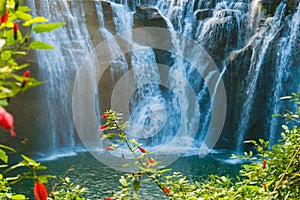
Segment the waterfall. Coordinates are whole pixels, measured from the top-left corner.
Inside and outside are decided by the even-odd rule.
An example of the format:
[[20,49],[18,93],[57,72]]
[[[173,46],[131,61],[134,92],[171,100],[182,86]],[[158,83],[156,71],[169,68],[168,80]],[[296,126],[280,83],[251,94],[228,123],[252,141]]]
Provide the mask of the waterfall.
[[[278,136],[278,119],[266,117],[274,113],[279,113],[285,105],[279,102],[279,98],[289,92],[297,90],[299,71],[296,66],[300,63],[296,52],[299,47],[300,7],[296,6],[295,11],[288,11],[285,0],[281,2],[272,16],[264,16],[264,12],[260,13],[259,0],[254,0],[250,3],[244,0],[221,0],[215,1],[193,0],[159,0],[155,1],[141,0],[132,1],[122,0],[81,2],[77,1],[38,1],[30,0],[27,4],[31,7],[33,15],[43,15],[52,22],[64,21],[68,24],[52,33],[36,35],[35,39],[47,42],[56,47],[54,51],[36,51],[39,68],[39,80],[48,82],[39,89],[39,109],[41,113],[38,131],[44,133],[40,138],[42,152],[50,152],[57,153],[61,147],[66,147],[68,151],[73,151],[77,145],[76,132],[72,118],[71,103],[72,88],[75,74],[88,53],[94,50],[93,43],[85,16],[85,3],[93,4],[98,16],[97,33],[101,39],[111,42],[106,50],[110,52],[110,59],[117,58],[112,61],[108,71],[110,77],[105,80],[109,88],[99,88],[95,95],[101,101],[97,105],[103,106],[106,102],[104,97],[122,82],[122,84],[135,87],[128,102],[129,115],[132,126],[128,128],[129,135],[150,148],[159,149],[173,139],[178,131],[187,132],[200,121],[196,136],[186,135],[185,142],[181,146],[192,143],[192,148],[199,148],[207,136],[214,106],[214,101],[218,101],[217,95],[220,82],[224,79],[227,91],[230,95],[228,122],[232,124],[224,137],[231,139],[222,148],[230,148],[234,146],[237,152],[243,151],[243,140],[246,139],[256,117],[266,121],[262,126],[262,132],[267,132],[272,144],[276,143]],[[137,7],[145,13],[154,16],[150,21],[162,19],[170,33],[170,40],[174,52],[165,55],[156,49],[138,43],[130,32],[136,26],[135,21],[140,18]],[[186,36],[202,45],[214,60],[218,70],[199,72],[181,56],[193,51],[189,49],[189,44],[175,33]],[[131,47],[138,50],[123,54],[122,46],[114,35],[129,31],[122,39]],[[235,59],[240,61],[228,70],[231,52],[235,52]],[[192,104],[189,94],[189,87],[195,92],[196,104]],[[170,66],[162,66],[158,61],[158,57],[166,59]],[[212,82],[216,84],[213,91],[208,91],[208,85]],[[261,104],[269,107],[262,111],[255,105]],[[98,66],[97,61],[92,59],[90,65]],[[104,111],[96,107],[97,115]],[[263,82],[264,77],[268,77],[268,83]],[[231,105],[233,100],[239,105]],[[231,75],[238,80],[231,80]],[[91,77],[92,81],[98,77]],[[181,100],[178,96],[185,97]]]
[[[274,39],[279,32],[283,17],[284,17],[285,8],[285,4],[281,3],[275,14],[275,16],[267,19],[266,23],[268,26],[257,33],[260,39],[254,40],[257,35],[253,36],[253,46],[254,50],[251,58],[251,62],[247,77],[245,81],[245,89],[246,87],[245,95],[245,99],[242,110],[240,119],[241,119],[236,133],[236,137],[237,141],[236,142],[237,146],[236,151],[241,153],[243,146],[243,142],[247,133],[249,122],[256,92],[257,84],[263,63],[265,61],[268,49],[273,45]],[[261,52],[258,54],[255,52]]]
[[[110,39],[112,43],[109,47],[113,58],[114,53],[116,56],[121,50],[116,40],[113,39],[113,35],[106,27],[101,2],[96,2],[95,4],[97,12],[100,25],[100,26],[99,30],[102,36],[105,40]],[[112,80],[112,85],[114,86],[116,79],[120,78],[128,69],[128,67],[126,59],[124,55],[121,56],[121,57],[116,60],[114,60],[112,64],[110,69]],[[120,27],[124,24],[116,22],[118,32],[120,30],[125,31],[127,28]],[[125,8],[122,5],[121,8]]]
[[260,0],[253,0],[253,2],[252,0],[250,4],[249,19],[248,17],[249,23],[249,29],[253,32],[256,27],[257,27],[257,23],[260,12],[259,14],[259,6]]
[[[32,0],[28,2],[31,7],[33,15],[42,15],[47,18],[52,22],[66,22],[67,25],[51,33],[41,34],[35,36],[35,40],[40,40],[51,44],[55,46],[55,50],[47,51],[36,51],[37,60],[40,68],[39,73],[39,80],[47,82],[40,87],[39,99],[41,114],[39,124],[41,135],[40,142],[41,148],[41,152],[59,154],[60,148],[67,148],[65,152],[74,152],[76,145],[75,129],[72,117],[71,106],[71,98],[73,82],[76,71],[88,52],[92,50],[93,48],[86,26],[81,2],[73,3],[69,6],[67,1],[49,1],[45,0],[36,2]],[[40,8],[37,11],[35,5]],[[58,13],[57,8],[61,8]]]
[[[296,92],[300,89],[298,89],[293,86],[300,83],[296,83],[292,85],[289,85],[289,79],[292,79],[291,75],[294,73],[299,74],[299,72],[291,72],[292,66],[293,55],[294,57],[293,51],[298,47],[299,49],[299,42],[297,43],[297,37],[299,41],[300,29],[300,3],[298,3],[297,12],[293,15],[292,19],[288,24],[289,29],[284,37],[282,37],[279,43],[279,49],[277,55],[276,66],[279,68],[276,72],[276,77],[274,83],[273,90],[274,96],[270,100],[271,102],[269,106],[272,108],[272,113],[276,114],[282,112],[282,104],[284,103],[279,101],[280,97],[288,95],[292,92]],[[280,131],[278,128],[278,124],[279,122],[278,118],[274,117],[270,119],[270,137],[269,135],[270,145],[275,144],[278,137],[276,133]]]

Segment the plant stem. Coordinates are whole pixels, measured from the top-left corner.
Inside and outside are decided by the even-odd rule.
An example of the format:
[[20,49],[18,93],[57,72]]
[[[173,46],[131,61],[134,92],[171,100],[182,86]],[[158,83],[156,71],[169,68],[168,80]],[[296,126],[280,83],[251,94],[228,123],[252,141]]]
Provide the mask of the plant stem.
[[296,157],[300,151],[300,146],[299,146],[292,158],[289,163],[287,167],[279,181],[276,185],[276,186],[273,191],[274,192],[278,189],[280,185],[288,171],[288,170],[291,166]]
[[[70,172],[74,170],[74,166],[70,166],[72,167],[69,167],[67,171],[66,171],[62,177],[64,180]],[[53,185],[51,193],[52,198],[55,198],[54,193],[54,192],[58,186],[60,184],[57,182]]]
[[[135,152],[130,145],[128,141],[127,136],[125,132],[120,128],[117,122],[115,122],[114,121],[115,125],[120,132],[121,133],[123,133],[126,137],[125,139],[124,139],[127,146],[131,152],[132,154],[139,163],[143,168],[145,168],[148,166],[145,166],[141,160],[136,154]],[[169,199],[171,199],[169,195],[170,194],[165,193],[165,192],[163,187],[155,177],[151,176],[153,174],[150,172],[146,172],[147,174],[153,181],[163,192],[168,198]]]

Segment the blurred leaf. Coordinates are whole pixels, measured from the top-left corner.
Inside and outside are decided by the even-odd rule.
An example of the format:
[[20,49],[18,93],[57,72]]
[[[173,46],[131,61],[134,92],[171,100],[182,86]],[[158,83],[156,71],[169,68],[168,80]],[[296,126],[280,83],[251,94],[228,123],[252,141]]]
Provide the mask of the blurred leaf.
[[291,99],[293,97],[291,96],[283,96],[285,97],[281,97],[280,100]]
[[22,26],[29,26],[35,23],[49,22],[48,21],[46,18],[38,16],[38,17],[33,18],[33,19],[28,20],[22,24],[24,25]]
[[15,149],[12,148],[8,146],[0,144],[0,148],[10,150],[8,151],[16,152]]
[[18,11],[23,12],[29,12],[31,9],[27,6],[19,6]]
[[118,180],[120,181],[119,182],[125,187],[128,185],[126,180],[123,178]]
[[16,194],[18,195],[13,195],[12,198],[14,200],[23,200],[27,198],[25,196],[21,194]]
[[32,18],[32,16],[31,15],[26,13],[19,10],[16,12],[15,13],[15,14],[19,19],[24,20],[31,20]]
[[1,0],[0,3],[0,16],[4,15],[6,10],[6,3],[7,5],[6,0]]
[[8,161],[8,157],[6,153],[6,152],[1,149],[0,150],[0,160],[1,160],[5,163],[9,162]]
[[34,41],[30,43],[29,47],[33,49],[37,49],[44,50],[54,49],[54,47],[49,44],[39,41]]
[[140,187],[140,181],[135,179],[133,182],[133,187],[136,193],[137,193]]
[[6,41],[7,40],[1,39],[0,40],[0,49],[5,45]]
[[28,162],[29,165],[35,166],[39,166],[41,164],[39,163],[38,163],[34,160],[22,154],[21,156],[24,160]]
[[39,24],[34,27],[33,30],[34,31],[37,33],[49,32],[59,28],[67,23],[63,22],[58,22],[60,23],[44,24]]

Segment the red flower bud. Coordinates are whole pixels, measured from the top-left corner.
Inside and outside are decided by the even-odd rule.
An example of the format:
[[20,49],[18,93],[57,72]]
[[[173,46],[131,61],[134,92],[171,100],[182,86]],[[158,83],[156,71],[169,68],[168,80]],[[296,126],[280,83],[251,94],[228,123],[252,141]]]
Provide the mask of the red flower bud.
[[265,168],[267,163],[267,161],[265,159],[262,164],[262,167]]
[[152,158],[149,158],[148,162],[152,164],[156,163],[154,162],[156,161]]
[[144,148],[140,147],[139,146],[139,150],[143,153],[147,153],[147,152]]
[[110,147],[108,146],[104,148],[106,149],[104,150],[114,150]]
[[[30,76],[30,71],[28,70],[23,73],[23,78],[29,78]],[[23,80],[21,88],[22,86],[22,88],[26,85],[27,81],[27,80]]]
[[17,38],[18,26],[16,22],[14,22],[13,32],[14,36],[14,39],[17,40]]
[[267,185],[264,181],[263,186],[263,188],[266,189],[267,187]]
[[168,187],[164,187],[166,188],[163,188],[164,193],[167,195],[171,192],[169,191]]
[[26,78],[30,77],[30,72],[31,71],[27,70],[23,73],[23,77]]
[[109,115],[108,114],[104,114],[100,117],[103,119],[107,118]]
[[133,170],[131,173],[132,176],[135,176],[135,172]]
[[103,130],[106,128],[106,125],[101,125],[103,126],[99,126],[101,127],[98,129]]
[[48,195],[47,188],[42,183],[38,182],[36,182],[34,186],[34,194],[36,198],[36,200],[47,200]]
[[108,197],[107,196],[105,200],[112,200],[112,198]]
[[6,11],[4,15],[2,17],[1,15],[0,22],[1,23],[6,23],[8,20],[8,8],[6,8]]

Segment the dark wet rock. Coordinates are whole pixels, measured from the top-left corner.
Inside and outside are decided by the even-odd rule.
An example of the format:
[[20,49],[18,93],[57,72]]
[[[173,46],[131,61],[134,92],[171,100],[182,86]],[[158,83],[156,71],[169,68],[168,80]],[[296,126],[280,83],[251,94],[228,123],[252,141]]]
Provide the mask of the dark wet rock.
[[197,20],[203,20],[209,17],[211,17],[212,13],[213,12],[209,9],[200,9],[195,12],[195,13]]
[[166,28],[167,26],[167,25],[163,17],[161,16],[156,8],[152,7],[137,6],[136,8],[136,12],[134,15],[134,28],[143,27],[159,27]]

